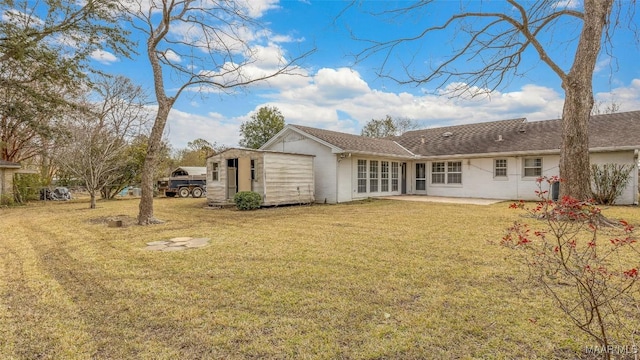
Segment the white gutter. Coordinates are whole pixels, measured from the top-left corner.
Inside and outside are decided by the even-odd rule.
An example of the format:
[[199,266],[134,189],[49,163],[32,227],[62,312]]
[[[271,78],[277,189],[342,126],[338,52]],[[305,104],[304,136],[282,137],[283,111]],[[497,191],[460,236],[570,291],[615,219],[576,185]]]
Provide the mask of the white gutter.
[[[560,149],[550,149],[548,150],[529,150],[523,151],[501,152],[482,153],[472,154],[459,154],[443,155],[423,156],[417,155],[416,159],[435,160],[457,158],[467,159],[470,158],[498,157],[515,156],[540,155],[549,155],[560,154]],[[637,146],[616,146],[614,147],[609,147],[589,148],[590,153],[614,152],[619,151],[638,151]]]

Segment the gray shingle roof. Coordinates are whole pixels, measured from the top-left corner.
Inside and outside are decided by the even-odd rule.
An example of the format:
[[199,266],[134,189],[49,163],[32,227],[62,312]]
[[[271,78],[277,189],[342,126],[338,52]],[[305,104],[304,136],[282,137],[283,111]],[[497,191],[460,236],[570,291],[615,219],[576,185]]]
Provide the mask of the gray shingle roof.
[[1,160],[0,158],[0,168],[19,168],[22,166],[18,163],[10,162],[5,160]]
[[[455,155],[547,151],[559,150],[561,139],[561,129],[562,123],[560,119],[529,122],[524,118],[444,127],[410,131],[400,136],[388,139],[378,139],[296,125],[293,127],[348,152],[355,152],[401,156],[409,156],[413,154],[426,157]],[[600,148],[631,147],[640,148],[640,111],[591,116],[589,126],[589,148],[594,149]]]
[[411,154],[392,140],[386,139],[379,139],[327,130],[297,125],[291,125],[294,127],[316,138],[326,142],[346,152],[368,153],[375,154],[383,154],[393,156],[411,156]]
[[[562,123],[560,119],[529,122],[524,119],[508,120],[412,131],[405,133],[396,140],[403,146],[417,155],[428,156],[533,151],[545,151],[556,150],[560,148],[561,140]],[[640,147],[640,111],[591,116],[589,124],[590,148],[604,148],[634,146]]]
[[[518,130],[525,124],[525,119],[508,120],[428,129],[411,131],[403,134],[396,141],[415,154],[425,156],[431,156],[461,154],[468,154],[505,151],[507,142],[503,139],[513,139]],[[503,141],[496,141],[502,136]]]

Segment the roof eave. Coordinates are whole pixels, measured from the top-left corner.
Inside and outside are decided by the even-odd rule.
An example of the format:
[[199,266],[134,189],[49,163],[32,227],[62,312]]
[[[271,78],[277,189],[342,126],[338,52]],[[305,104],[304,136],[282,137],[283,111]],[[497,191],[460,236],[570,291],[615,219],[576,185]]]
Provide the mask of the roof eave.
[[348,149],[341,152],[342,153],[348,153],[369,156],[383,157],[390,158],[394,158],[411,160],[416,158],[416,155],[414,155],[409,153],[405,155],[397,154],[392,154],[381,152],[374,152],[358,150],[348,150]]
[[[517,156],[549,155],[553,155],[560,154],[560,149],[547,149],[545,150],[535,150],[515,151],[495,152],[471,154],[467,153],[462,154],[436,155],[425,156],[417,155],[419,159],[429,160],[433,159],[454,158],[477,158],[494,157]],[[640,146],[613,146],[611,147],[598,147],[589,149],[590,153],[612,152],[621,151],[633,151],[639,149]]]
[[282,130],[268,141],[262,146],[259,148],[263,150],[275,144],[280,140],[287,130],[290,130],[296,133],[306,137],[319,143],[330,148],[333,154],[337,154],[339,153],[350,152],[335,145],[318,138],[292,125],[287,125]]

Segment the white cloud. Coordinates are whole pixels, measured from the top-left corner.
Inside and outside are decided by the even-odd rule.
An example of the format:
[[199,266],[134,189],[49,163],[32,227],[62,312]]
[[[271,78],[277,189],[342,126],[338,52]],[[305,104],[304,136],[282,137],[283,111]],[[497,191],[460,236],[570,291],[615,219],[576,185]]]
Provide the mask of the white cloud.
[[308,82],[304,87],[292,88],[269,97],[269,104],[281,109],[287,123],[291,123],[343,131],[357,134],[365,123],[374,118],[379,119],[387,115],[394,117],[408,117],[427,127],[481,122],[525,117],[531,120],[540,120],[558,118],[561,114],[563,102],[563,95],[550,88],[528,84],[517,91],[509,92],[490,92],[490,96],[467,99],[425,94],[396,93],[370,89],[367,83],[361,79],[358,73],[345,69],[321,69]]
[[219,113],[211,113],[204,115],[198,115],[175,109],[171,109],[165,130],[165,135],[170,141],[172,148],[176,149],[185,148],[187,143],[196,139],[202,138],[212,143],[216,142],[220,145],[234,146],[238,143],[239,125],[237,121],[227,119]]
[[254,18],[258,18],[265,14],[267,11],[279,8],[278,4],[279,0],[243,0],[241,1],[237,1],[238,3],[250,17]]
[[307,40],[303,37],[295,37],[291,35],[286,35],[274,33],[273,31],[269,29],[264,28],[255,32],[255,39],[261,39],[265,41],[270,44],[293,43],[301,43]]
[[560,0],[562,1],[557,1],[555,4],[555,8],[559,8],[576,9],[580,7],[581,5],[581,1],[579,0]]
[[611,57],[609,56],[605,58],[598,61],[594,69],[594,73],[598,73],[603,70],[609,68],[610,68],[611,61]]
[[173,63],[178,63],[182,61],[181,57],[175,52],[173,50],[169,49],[164,52],[164,55],[166,59]]
[[113,53],[106,51],[98,49],[94,50],[91,54],[91,58],[96,61],[100,62],[100,63],[108,65],[118,61],[118,59]]
[[620,107],[618,111],[631,111],[640,109],[640,79],[633,79],[628,86],[622,86],[615,88],[608,92],[597,92],[594,97],[597,102],[599,101],[607,105],[614,103]]
[[[200,71],[200,75],[209,77],[211,81],[226,84],[232,84],[240,82],[248,82],[254,79],[266,79],[247,85],[251,90],[268,89],[283,89],[304,86],[308,80],[306,80],[307,72],[305,69],[298,67],[292,67],[284,74],[273,77],[271,76],[281,70],[288,61],[285,57],[280,47],[272,45],[273,46],[255,46],[250,50],[251,54],[246,54],[253,59],[242,65],[236,63],[228,62],[216,69],[208,70],[205,69]],[[190,91],[219,92],[216,88],[201,87],[196,89],[190,89]]]

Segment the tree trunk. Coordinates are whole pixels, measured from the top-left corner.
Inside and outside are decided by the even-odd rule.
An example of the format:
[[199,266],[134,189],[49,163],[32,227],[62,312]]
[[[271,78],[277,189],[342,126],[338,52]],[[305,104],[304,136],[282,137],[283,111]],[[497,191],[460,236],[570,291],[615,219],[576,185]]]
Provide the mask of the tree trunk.
[[150,62],[153,73],[154,81],[154,87],[158,108],[148,143],[147,151],[143,165],[141,177],[141,199],[139,204],[138,225],[147,225],[162,222],[154,218],[153,205],[154,179],[157,163],[157,157],[160,152],[162,143],[162,137],[169,113],[177,97],[167,97],[165,91],[162,67],[156,51],[158,44],[163,38],[169,30],[169,19],[163,19],[156,29],[151,35],[147,42],[147,55]]
[[90,191],[90,209],[96,209],[96,195],[95,191]]
[[593,74],[601,46],[603,32],[612,8],[613,0],[584,0],[584,22],[573,65],[567,75],[563,80],[562,86],[565,91],[565,99],[562,118],[562,138],[560,154],[560,176],[564,181],[561,187],[561,196],[569,196],[581,200],[586,200],[592,197],[590,181],[589,142],[588,129],[589,118],[594,103],[592,85]]
[[141,180],[141,199],[139,205],[138,224],[143,226],[160,222],[154,218],[153,205],[154,179],[157,163],[157,157],[162,146],[162,136],[172,104],[172,100],[167,98],[160,98],[158,102],[158,110],[151,133],[149,138],[147,152],[142,169]]

